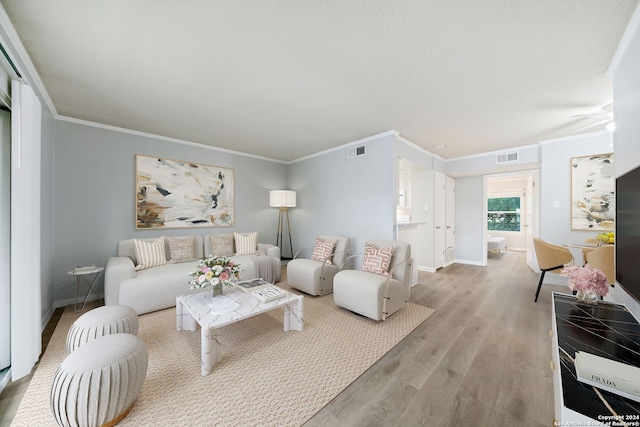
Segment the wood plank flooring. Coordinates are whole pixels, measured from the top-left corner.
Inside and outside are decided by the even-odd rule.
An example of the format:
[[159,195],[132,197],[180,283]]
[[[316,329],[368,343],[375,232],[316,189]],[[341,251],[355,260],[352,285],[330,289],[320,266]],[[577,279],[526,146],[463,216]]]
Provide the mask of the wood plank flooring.
[[[551,291],[567,291],[566,287],[544,284],[537,303],[533,302],[538,276],[527,268],[524,253],[509,252],[501,258],[490,256],[488,267],[454,264],[435,273],[420,273],[418,285],[412,288],[411,301],[436,309],[435,313],[307,422],[304,427],[326,426],[550,426],[553,419],[553,391],[549,362],[551,358],[551,342],[548,331],[551,327]],[[30,376],[9,385],[0,394],[0,427],[9,427],[30,380]],[[52,333],[62,311],[58,308],[43,335],[43,350]]]
[[420,272],[419,284],[412,289],[411,301],[436,309],[435,313],[306,423],[305,427],[322,426],[550,426],[553,420],[553,387],[549,362],[551,358],[551,340],[548,332],[551,327],[551,291],[567,291],[566,287],[544,284],[537,304],[533,301],[538,278],[526,265],[524,253],[509,252],[500,259],[490,256],[488,268],[454,264],[433,274]]

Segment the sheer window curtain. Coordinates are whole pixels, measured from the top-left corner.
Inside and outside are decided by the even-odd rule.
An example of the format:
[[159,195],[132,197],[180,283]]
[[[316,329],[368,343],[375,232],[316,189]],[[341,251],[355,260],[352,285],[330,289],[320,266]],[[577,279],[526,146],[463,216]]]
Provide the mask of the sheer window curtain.
[[41,187],[41,105],[33,90],[25,84],[13,79],[12,86],[11,140],[11,374],[14,381],[30,373],[41,352],[41,252],[40,239],[41,209],[40,205]]

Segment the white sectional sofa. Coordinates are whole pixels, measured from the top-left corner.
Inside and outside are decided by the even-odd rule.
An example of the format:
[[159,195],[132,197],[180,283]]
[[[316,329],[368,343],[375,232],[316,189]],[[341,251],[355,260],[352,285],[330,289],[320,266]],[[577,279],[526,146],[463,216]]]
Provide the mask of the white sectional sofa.
[[[190,278],[189,274],[198,264],[198,260],[212,254],[209,236],[195,236],[194,255],[195,260],[183,262],[168,262],[162,265],[136,270],[137,261],[134,239],[120,240],[117,245],[117,256],[111,257],[107,260],[104,275],[104,285],[105,305],[119,304],[132,307],[138,315],[175,306],[175,298],[180,295],[200,292],[204,289],[190,289],[189,284]],[[262,277],[275,283],[280,280],[281,270],[280,248],[274,245],[257,243],[255,255],[236,255],[229,257],[241,267],[240,280],[246,280]],[[166,260],[172,260],[168,239],[165,245]],[[150,242],[158,238],[140,240]],[[191,236],[181,236],[176,238],[191,238]],[[214,257],[220,255],[213,253]]]

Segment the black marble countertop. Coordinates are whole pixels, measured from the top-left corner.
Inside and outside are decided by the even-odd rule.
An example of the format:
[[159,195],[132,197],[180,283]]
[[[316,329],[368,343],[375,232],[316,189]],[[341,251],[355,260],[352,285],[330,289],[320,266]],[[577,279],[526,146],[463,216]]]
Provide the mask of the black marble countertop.
[[603,421],[605,416],[617,415],[629,421],[634,425],[640,420],[640,403],[631,400],[601,389],[596,392],[595,388],[577,380],[573,361],[577,351],[586,352],[640,368],[640,324],[625,306],[603,301],[594,306],[579,302],[574,295],[554,293],[554,300],[558,342],[559,346],[564,406],[598,421]]

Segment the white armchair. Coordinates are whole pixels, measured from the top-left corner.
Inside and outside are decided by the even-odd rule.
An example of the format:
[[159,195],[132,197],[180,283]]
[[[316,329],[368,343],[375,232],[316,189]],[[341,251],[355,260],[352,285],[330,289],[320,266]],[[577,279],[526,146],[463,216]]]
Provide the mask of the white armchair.
[[[413,260],[411,256],[411,246],[405,242],[385,240],[374,240],[366,243],[378,249],[393,248],[387,275],[359,270],[341,270],[334,278],[334,302],[339,306],[375,320],[384,320],[405,306],[409,300],[411,284],[411,275]],[[366,262],[366,253],[362,264]],[[353,255],[359,256],[364,254]]]
[[287,265],[287,283],[292,287],[308,294],[317,296],[327,294],[333,292],[333,281],[334,277],[341,269],[345,261],[350,256],[350,239],[344,236],[330,235],[322,235],[317,238],[325,242],[335,241],[332,252],[319,259],[304,258],[298,257],[306,251],[302,248]]

